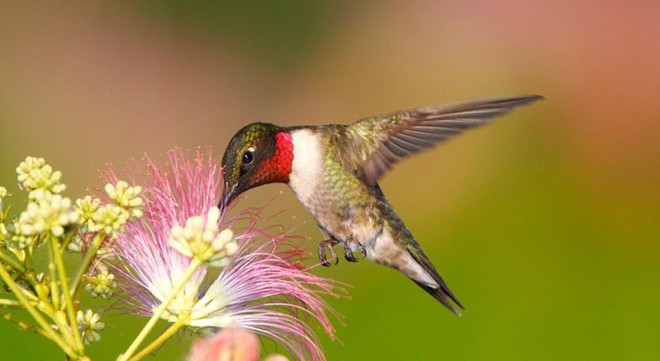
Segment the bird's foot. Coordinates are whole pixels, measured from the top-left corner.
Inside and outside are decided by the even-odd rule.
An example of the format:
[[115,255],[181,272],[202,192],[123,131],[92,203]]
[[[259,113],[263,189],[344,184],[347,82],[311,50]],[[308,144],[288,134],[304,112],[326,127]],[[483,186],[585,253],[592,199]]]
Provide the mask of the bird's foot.
[[325,248],[329,250],[332,256],[335,261],[335,265],[338,264],[339,260],[333,248],[339,241],[332,238],[326,240],[319,243],[318,250],[319,258],[323,266],[328,267],[331,265],[326,259],[326,255]]
[[359,249],[364,259],[368,255],[365,247],[358,241],[351,237],[351,238],[344,242],[344,255],[346,260],[350,262],[357,262],[358,260],[354,255],[353,250],[353,246]]

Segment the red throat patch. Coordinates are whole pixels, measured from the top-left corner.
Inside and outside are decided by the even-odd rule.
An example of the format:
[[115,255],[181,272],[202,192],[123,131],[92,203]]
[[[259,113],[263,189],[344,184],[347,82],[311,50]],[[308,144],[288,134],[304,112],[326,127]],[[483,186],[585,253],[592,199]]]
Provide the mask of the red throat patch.
[[294,148],[291,134],[287,132],[280,132],[275,135],[276,139],[275,150],[273,155],[269,160],[264,161],[261,173],[259,176],[268,179],[272,182],[280,182],[287,183],[289,180],[289,175],[292,169],[292,164],[294,156],[293,151]]

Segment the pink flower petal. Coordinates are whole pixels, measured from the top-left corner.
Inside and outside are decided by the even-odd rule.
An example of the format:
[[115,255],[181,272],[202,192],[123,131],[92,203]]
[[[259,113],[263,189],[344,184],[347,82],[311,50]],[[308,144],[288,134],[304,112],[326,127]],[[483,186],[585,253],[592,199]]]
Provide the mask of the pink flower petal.
[[244,330],[235,328],[226,328],[206,339],[196,340],[193,344],[190,354],[186,361],[258,361],[260,347],[257,336]]

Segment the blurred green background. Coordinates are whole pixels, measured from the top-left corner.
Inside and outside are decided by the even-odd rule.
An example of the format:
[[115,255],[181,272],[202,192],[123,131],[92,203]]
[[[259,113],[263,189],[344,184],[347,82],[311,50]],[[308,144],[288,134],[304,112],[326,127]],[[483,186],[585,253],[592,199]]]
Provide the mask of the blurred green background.
[[[363,261],[314,271],[352,285],[350,300],[329,300],[345,319],[336,323],[339,342],[320,335],[329,360],[656,360],[660,354],[660,46],[660,3],[653,1],[470,1],[456,2],[394,1],[348,2],[212,2],[158,1],[131,3],[73,1],[66,3],[3,2],[0,14],[0,182],[17,195],[14,167],[27,155],[41,156],[63,173],[70,198],[102,184],[97,171],[110,162],[119,168],[146,153],[156,155],[176,146],[212,145],[219,157],[232,134],[246,123],[261,119],[284,125],[346,123],[361,117],[416,106],[499,95],[543,94],[547,99],[399,165],[381,181],[383,190],[468,311],[457,318],[405,278],[387,268]],[[287,222],[304,225],[298,230],[311,238],[307,248],[312,252],[322,238],[311,218],[284,185],[271,185],[249,192],[244,204],[262,204],[284,189],[271,210],[287,209]],[[2,359],[63,359],[55,346],[1,319]],[[92,360],[114,360],[146,320],[107,312],[103,342],[89,347]],[[187,352],[191,337],[183,336],[163,347],[152,360],[181,360]]]

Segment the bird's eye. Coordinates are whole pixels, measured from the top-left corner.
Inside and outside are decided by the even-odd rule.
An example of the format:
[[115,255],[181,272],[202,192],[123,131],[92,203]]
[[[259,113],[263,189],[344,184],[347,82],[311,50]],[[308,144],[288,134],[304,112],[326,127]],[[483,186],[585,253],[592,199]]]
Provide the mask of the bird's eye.
[[253,160],[254,160],[252,151],[248,150],[243,153],[242,160],[244,164],[249,164],[253,162]]

